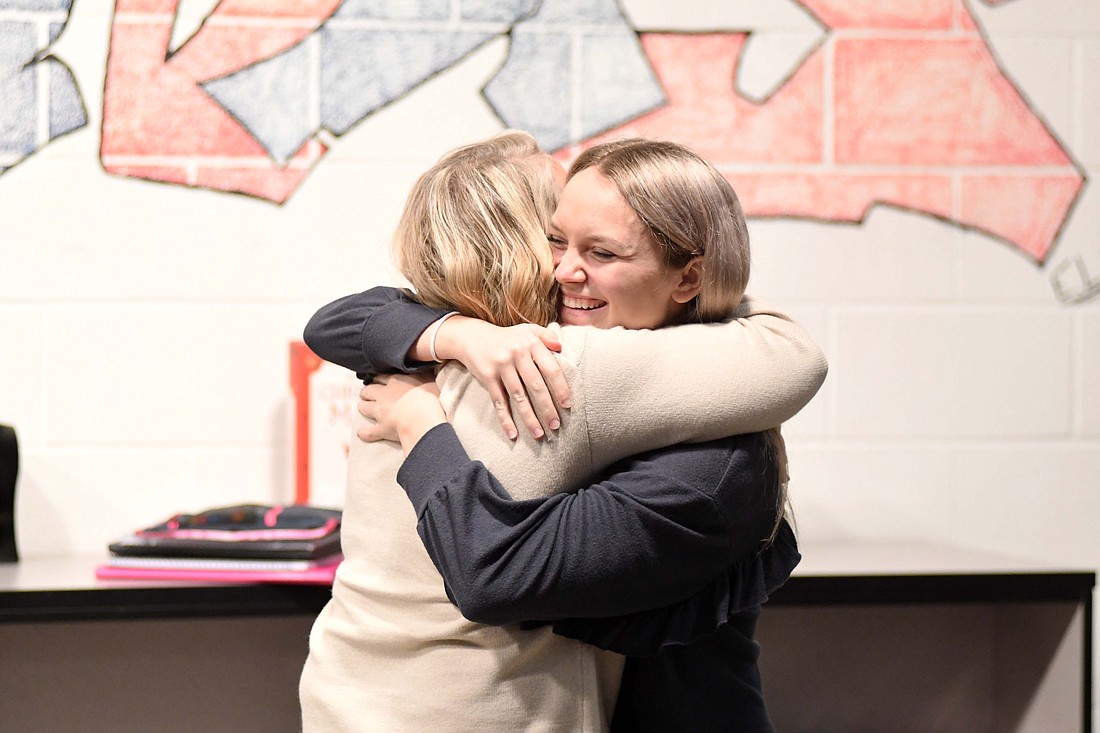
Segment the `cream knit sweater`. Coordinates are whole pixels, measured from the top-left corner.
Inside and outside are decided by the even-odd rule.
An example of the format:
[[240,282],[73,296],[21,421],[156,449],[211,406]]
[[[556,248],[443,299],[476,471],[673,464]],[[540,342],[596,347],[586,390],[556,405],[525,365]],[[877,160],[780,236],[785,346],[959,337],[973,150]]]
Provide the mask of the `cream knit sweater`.
[[[415,512],[395,478],[403,455],[394,443],[364,444],[353,438],[342,532],[345,560],[338,570],[332,598],[315,622],[300,689],[305,733],[342,731],[400,733],[479,731],[607,731],[622,669],[623,658],[553,634],[548,627],[530,632],[510,626],[487,626],[467,621],[447,599],[442,580],[417,536]],[[737,314],[748,317],[722,324],[690,325],[653,331],[562,327],[562,362],[575,403],[550,441],[537,442],[525,436],[512,443],[502,435],[487,394],[459,364],[447,365],[438,375],[444,407],[470,457],[483,461],[517,500],[579,489],[616,460],[663,446],[767,429],[792,417],[816,392],[825,376],[825,361],[820,351],[797,324],[751,300]]]

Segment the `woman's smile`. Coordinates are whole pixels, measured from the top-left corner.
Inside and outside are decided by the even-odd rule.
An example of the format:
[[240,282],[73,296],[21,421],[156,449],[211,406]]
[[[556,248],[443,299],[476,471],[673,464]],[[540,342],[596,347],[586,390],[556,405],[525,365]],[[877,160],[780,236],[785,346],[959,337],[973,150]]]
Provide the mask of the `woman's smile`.
[[592,299],[581,296],[576,296],[564,295],[563,299],[567,307],[583,309],[587,310],[600,307],[606,305],[606,301]]

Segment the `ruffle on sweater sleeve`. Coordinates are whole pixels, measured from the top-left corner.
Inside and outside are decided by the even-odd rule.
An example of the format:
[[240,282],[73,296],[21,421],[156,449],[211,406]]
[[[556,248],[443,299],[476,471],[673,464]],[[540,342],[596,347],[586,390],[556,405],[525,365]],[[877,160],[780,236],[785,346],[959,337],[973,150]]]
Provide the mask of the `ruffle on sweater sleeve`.
[[576,618],[556,621],[553,625],[554,633],[593,645],[599,648],[631,656],[657,655],[665,646],[689,644],[713,632],[737,614],[759,608],[773,592],[786,582],[801,558],[793,531],[786,521],[782,521],[773,542],[759,553],[737,562],[691,597],[671,606],[614,617],[590,619]]

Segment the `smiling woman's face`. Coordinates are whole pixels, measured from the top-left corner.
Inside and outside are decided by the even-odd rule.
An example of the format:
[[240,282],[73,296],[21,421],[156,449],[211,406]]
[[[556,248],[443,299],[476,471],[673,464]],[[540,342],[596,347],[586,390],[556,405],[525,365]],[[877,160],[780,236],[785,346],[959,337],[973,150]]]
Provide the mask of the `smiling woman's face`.
[[565,186],[549,230],[549,239],[554,252],[555,276],[561,287],[562,301],[560,323],[568,325],[588,325],[604,328],[619,326],[633,329],[661,327],[675,321],[699,289],[692,286],[693,275],[690,271],[698,263],[679,268],[668,267],[664,262],[656,242],[613,184],[594,168],[586,168],[573,176]]

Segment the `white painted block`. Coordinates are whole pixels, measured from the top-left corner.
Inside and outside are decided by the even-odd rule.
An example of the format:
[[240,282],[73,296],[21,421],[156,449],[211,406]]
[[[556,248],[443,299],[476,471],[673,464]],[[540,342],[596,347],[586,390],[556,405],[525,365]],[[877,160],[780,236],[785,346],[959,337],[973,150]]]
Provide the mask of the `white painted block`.
[[273,420],[279,416],[290,389],[288,381],[288,341],[299,337],[305,321],[287,309],[240,306],[211,307],[155,306],[137,307],[94,307],[59,310],[49,321],[47,382],[49,441],[69,445],[129,445],[162,446],[199,445],[254,446],[271,444]]
[[1100,79],[1095,71],[1100,65],[1100,38],[1092,38],[1079,41],[1079,51],[1080,59],[1077,69],[1075,102],[1079,107],[1080,126],[1075,135],[1075,154],[1077,159],[1094,170],[1100,168],[1100,138],[1097,134],[1098,120],[1100,120]]
[[[291,415],[281,415],[272,421],[271,428],[272,435],[269,444],[255,448],[233,448],[201,449],[194,451],[197,462],[198,486],[195,493],[196,504],[208,507],[244,503],[276,504],[293,502],[294,498],[294,461],[292,435],[285,427],[291,420]],[[293,404],[289,397],[281,411],[293,412]]]
[[16,431],[21,450],[43,441],[42,409],[44,398],[43,366],[45,362],[45,316],[41,309],[36,308],[0,306],[0,423],[12,426]]
[[1048,306],[1057,302],[1049,278],[1049,271],[1011,245],[976,232],[958,232],[951,257],[954,263],[954,291],[958,301],[966,303],[1015,304],[1033,304],[1039,306]]
[[862,225],[756,220],[750,222],[753,257],[753,290],[776,300],[805,300],[828,303],[859,301],[887,302],[938,301],[949,297],[951,290],[951,255],[957,232],[956,228],[922,215],[876,207]]
[[1081,337],[1079,369],[1076,377],[1079,382],[1079,395],[1080,430],[1085,437],[1100,438],[1100,309],[1082,313],[1079,332]]
[[[830,383],[827,376],[825,383],[809,404],[783,426],[783,433],[787,442],[813,438],[821,438],[827,435],[829,423]],[[830,348],[829,339],[828,312],[824,309],[799,306],[787,307],[771,301],[767,296],[760,296],[783,312],[804,328],[825,354],[828,361]]]
[[951,541],[949,516],[954,512],[954,482],[951,456],[953,448],[939,446],[858,444],[852,445],[791,445],[791,476],[790,493],[799,536],[805,544],[839,540],[894,541]]
[[1087,182],[1056,248],[1052,252],[1044,275],[1050,283],[1052,293],[1058,299],[1073,300],[1075,309],[1100,306],[1100,189]]
[[1100,567],[1100,536],[1096,531],[1096,519],[1100,514],[1100,494],[1095,488],[1100,469],[1100,444],[1093,442],[1074,445],[1007,442],[987,445],[814,445],[794,449],[791,490],[800,538],[805,546],[831,541],[930,542],[1085,569]]
[[1011,2],[1003,2],[991,5],[981,2],[969,2],[967,6],[987,33],[993,36],[1040,37],[1055,34],[1075,35],[1094,34],[1100,32],[1100,6],[1093,0],[1046,0],[1040,1],[1024,0]]
[[836,315],[836,344],[831,357],[836,435],[846,437],[945,439],[958,438],[1039,438],[1068,436],[1071,426],[1071,317],[1065,312],[930,310],[842,311]]
[[760,31],[785,30],[813,30],[820,24],[808,9],[801,3],[794,0],[773,0],[769,2],[715,2],[711,0],[681,0],[676,3],[670,3],[665,0],[624,0],[621,4],[625,13],[638,29],[652,31],[700,31],[720,29],[725,30]]
[[963,448],[956,451],[957,499],[950,521],[959,537],[972,547],[1095,570],[1100,564],[1100,535],[1097,531],[1097,519],[1100,515],[1100,493],[1097,489],[1097,478],[1100,474],[1100,443],[1092,441],[1076,444],[1012,445]]
[[0,219],[6,223],[4,237],[0,239],[0,291],[9,297],[35,301],[61,300],[176,299],[214,301],[281,301],[325,298],[330,292],[349,292],[396,279],[388,245],[410,185],[423,168],[400,164],[323,166],[316,182],[308,178],[298,195],[283,207],[243,197],[108,177],[87,165],[56,161],[23,169],[19,167],[0,178],[0,194]]
[[36,451],[25,453],[17,500],[17,535],[20,553],[24,557],[106,553],[106,544],[127,532],[162,521],[173,514],[202,511],[209,508],[251,503],[266,504],[292,501],[293,491],[288,456],[266,446],[258,449],[167,450],[163,449],[117,450],[112,448]]
[[106,558],[108,543],[124,533],[165,519],[172,514],[193,509],[196,478],[194,458],[180,451],[76,450],[52,450],[48,452],[31,451],[22,467],[16,510],[17,540],[21,557],[42,557],[101,553]]

